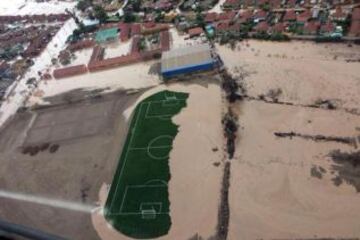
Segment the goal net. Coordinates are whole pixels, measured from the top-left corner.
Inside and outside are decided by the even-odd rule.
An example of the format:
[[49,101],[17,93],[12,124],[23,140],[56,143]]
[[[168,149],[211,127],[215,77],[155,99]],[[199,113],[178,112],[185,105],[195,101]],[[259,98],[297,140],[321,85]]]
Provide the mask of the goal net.
[[155,219],[156,217],[156,213],[155,209],[150,209],[146,210],[141,210],[142,218],[143,219]]

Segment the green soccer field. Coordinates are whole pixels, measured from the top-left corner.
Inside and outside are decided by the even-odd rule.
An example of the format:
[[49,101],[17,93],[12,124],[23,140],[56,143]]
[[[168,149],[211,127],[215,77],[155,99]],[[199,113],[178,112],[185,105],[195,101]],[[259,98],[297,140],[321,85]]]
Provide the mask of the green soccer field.
[[178,131],[178,127],[172,122],[171,118],[180,112],[186,105],[186,100],[189,94],[169,91],[162,91],[147,98],[138,104],[134,112],[128,134],[120,157],[118,166],[113,179],[105,206],[105,217],[117,230],[126,235],[135,238],[152,238],[164,235],[169,231],[171,224],[169,205],[168,188],[168,181],[170,180],[169,157],[173,141]]

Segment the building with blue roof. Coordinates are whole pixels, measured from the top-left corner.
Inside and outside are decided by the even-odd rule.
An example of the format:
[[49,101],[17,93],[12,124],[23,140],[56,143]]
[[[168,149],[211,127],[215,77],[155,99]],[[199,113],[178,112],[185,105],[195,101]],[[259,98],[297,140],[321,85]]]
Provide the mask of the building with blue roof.
[[161,62],[161,73],[164,78],[168,78],[189,73],[201,71],[205,71],[210,70],[214,68],[215,62],[211,54],[211,50],[209,44],[200,44],[198,45],[179,48],[164,52],[163,51]]

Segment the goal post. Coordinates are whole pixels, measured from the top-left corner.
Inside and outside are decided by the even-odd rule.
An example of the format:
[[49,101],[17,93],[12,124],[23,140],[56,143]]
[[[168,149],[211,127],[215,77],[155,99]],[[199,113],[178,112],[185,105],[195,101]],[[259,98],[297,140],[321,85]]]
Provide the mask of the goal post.
[[142,219],[155,219],[156,217],[156,213],[155,209],[148,209],[146,210],[141,210]]

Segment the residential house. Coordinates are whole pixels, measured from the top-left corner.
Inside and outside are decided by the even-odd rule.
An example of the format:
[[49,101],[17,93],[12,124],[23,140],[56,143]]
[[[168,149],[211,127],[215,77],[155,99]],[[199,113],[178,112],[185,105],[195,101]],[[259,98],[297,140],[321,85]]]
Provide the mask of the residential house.
[[254,7],[256,4],[256,0],[243,0],[242,3],[243,8],[252,7]]
[[192,28],[188,30],[188,35],[189,33],[190,38],[195,37],[197,37],[204,33],[203,29],[200,27],[195,27],[197,28]]
[[268,23],[264,21],[261,22],[260,22],[255,26],[254,30],[259,33],[262,32],[263,32],[267,33],[270,29],[270,27]]
[[284,15],[283,20],[285,22],[292,22],[296,21],[297,17],[295,11],[293,10],[287,10]]
[[214,29],[215,27],[216,34],[221,34],[229,30],[230,28],[230,21],[223,21],[221,22],[216,22],[218,23],[214,24]]
[[336,26],[335,25],[335,24],[330,21],[326,22],[326,23],[321,25],[320,28],[320,34],[327,35],[328,35],[335,31]]
[[281,0],[269,0],[269,4],[272,9],[277,8],[281,8],[282,4],[283,1]]
[[247,10],[240,12],[240,15],[238,21],[240,23],[245,23],[250,21],[251,19],[252,21],[253,16],[253,12],[250,10]]
[[236,34],[240,32],[241,23],[234,23],[230,21],[226,20],[228,21],[217,22],[214,26],[216,33],[218,36],[223,34],[226,33],[231,33]]
[[206,23],[211,23],[217,21],[218,17],[218,14],[215,12],[209,12],[207,13],[206,14],[204,20]]
[[223,12],[218,15],[218,20],[222,21],[225,20],[233,20],[235,17],[237,12],[235,11],[230,11],[226,12]]
[[240,9],[241,7],[241,0],[225,0],[224,4],[222,6],[223,9]]
[[320,26],[320,22],[318,21],[308,21],[310,22],[306,22],[303,28],[303,33],[306,35],[314,35],[318,34]]
[[306,10],[296,16],[296,19],[297,23],[304,24],[309,20],[310,20],[310,19],[312,15],[309,9],[304,9]]
[[330,19],[333,21],[345,21],[347,17],[347,15],[339,5],[331,15],[330,13]]
[[286,28],[286,25],[284,23],[280,22],[278,23],[277,23],[271,27],[271,32],[274,33],[281,33],[285,32]]
[[171,1],[165,0],[159,0],[155,2],[154,6],[154,10],[164,11],[168,11],[172,9],[173,7],[173,3]]
[[354,8],[352,14],[351,23],[349,32],[349,36],[360,37],[360,8]]
[[295,8],[296,6],[296,0],[287,0],[285,5],[287,6],[285,7],[291,8]]
[[264,21],[265,20],[267,16],[267,12],[263,10],[259,9],[261,10],[257,10],[254,15],[253,18],[255,23],[257,23],[261,21]]

